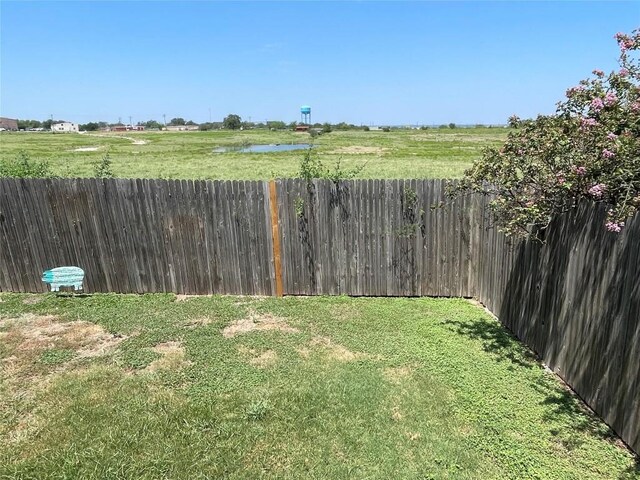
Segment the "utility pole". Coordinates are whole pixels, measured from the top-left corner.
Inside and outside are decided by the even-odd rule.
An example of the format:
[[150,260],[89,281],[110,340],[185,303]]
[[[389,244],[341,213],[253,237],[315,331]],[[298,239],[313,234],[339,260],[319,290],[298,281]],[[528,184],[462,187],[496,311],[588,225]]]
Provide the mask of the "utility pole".
[[132,126],[132,116],[129,116],[129,125]]
[[119,124],[123,123],[121,122],[121,118],[119,115],[118,120],[118,124]]
[[166,114],[163,114],[164,125],[166,128],[167,123],[166,125]]

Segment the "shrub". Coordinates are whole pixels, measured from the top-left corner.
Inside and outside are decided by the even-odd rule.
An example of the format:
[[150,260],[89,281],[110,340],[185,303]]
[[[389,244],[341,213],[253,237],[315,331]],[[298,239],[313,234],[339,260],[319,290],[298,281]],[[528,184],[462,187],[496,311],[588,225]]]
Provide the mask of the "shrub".
[[94,165],[95,176],[98,178],[113,178],[114,176],[111,167],[111,160],[108,151],[102,158],[99,162]]
[[513,129],[502,148],[488,148],[467,172],[453,194],[470,191],[494,195],[491,205],[497,223],[506,234],[529,234],[534,226],[544,229],[554,216],[573,207],[583,198],[606,204],[609,210],[605,226],[611,232],[619,232],[624,228],[625,220],[636,212],[640,205],[640,63],[637,58],[640,47],[640,30],[635,30],[631,35],[619,34],[615,36],[620,48],[620,69],[606,75],[600,70],[593,70],[593,77],[566,91],[566,100],[558,104],[556,113],[552,115],[541,115],[531,121],[512,117],[509,123]]
[[311,148],[306,150],[300,162],[299,176],[307,181],[309,187],[312,179],[328,179],[337,182],[341,180],[351,179],[358,175],[366,166],[366,163],[356,166],[351,169],[344,169],[341,164],[341,158],[338,158],[334,167],[330,169],[324,165],[317,155],[314,155]]
[[0,177],[34,178],[50,177],[52,174],[49,165],[46,161],[39,162],[31,159],[27,153],[21,151],[14,161],[0,160]]

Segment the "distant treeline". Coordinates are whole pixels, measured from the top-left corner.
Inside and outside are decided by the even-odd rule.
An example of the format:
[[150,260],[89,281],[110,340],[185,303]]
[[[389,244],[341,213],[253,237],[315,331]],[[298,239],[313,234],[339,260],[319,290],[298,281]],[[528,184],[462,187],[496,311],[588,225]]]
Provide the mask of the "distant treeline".
[[[199,124],[191,120],[186,120],[181,117],[172,118],[168,123],[152,120],[136,123],[137,126],[142,126],[147,130],[161,130],[167,126],[197,126],[200,131],[219,130],[258,129],[281,130],[294,129],[303,123],[295,121],[287,123],[280,120],[268,120],[264,122],[243,121],[240,116],[231,113],[221,121],[205,122]],[[458,125],[452,123],[437,125],[420,125],[376,126],[358,125],[342,122],[333,124],[328,122],[322,123],[317,122],[307,126],[319,132],[328,133],[335,131],[362,130],[367,131],[373,129],[388,131],[396,129],[419,129],[424,130],[436,128],[441,129],[468,128],[487,128],[498,127],[495,125],[476,124],[472,125]],[[66,121],[49,119],[41,121],[29,119],[17,120],[19,130],[51,129],[52,124],[64,122]],[[97,121],[78,125],[79,129],[85,131],[96,131],[112,127],[125,126],[122,122],[111,123],[104,121]]]

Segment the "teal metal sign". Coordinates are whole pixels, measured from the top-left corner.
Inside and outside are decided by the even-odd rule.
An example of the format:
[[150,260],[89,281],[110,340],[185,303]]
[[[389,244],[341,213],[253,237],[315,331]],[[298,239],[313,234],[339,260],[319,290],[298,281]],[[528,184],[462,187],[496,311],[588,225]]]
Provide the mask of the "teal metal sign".
[[73,266],[67,266],[63,267],[57,267],[43,272],[42,279],[43,282],[50,284],[52,293],[59,291],[60,287],[73,287],[75,291],[83,289],[84,272],[81,268]]

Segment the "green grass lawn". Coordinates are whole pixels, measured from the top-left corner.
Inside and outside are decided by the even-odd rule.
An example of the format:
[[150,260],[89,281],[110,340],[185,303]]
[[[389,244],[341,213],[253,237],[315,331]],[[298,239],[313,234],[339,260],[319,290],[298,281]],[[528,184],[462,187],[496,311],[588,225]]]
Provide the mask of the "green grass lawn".
[[[113,172],[117,177],[138,178],[223,179],[264,179],[296,176],[303,153],[299,151],[272,153],[213,153],[216,147],[247,144],[306,143],[311,141],[309,134],[284,131],[251,130],[247,131],[175,132],[131,132],[125,133],[60,134],[21,132],[0,134],[0,160],[14,160],[20,151],[26,152],[32,159],[49,161],[55,175],[88,177],[95,174],[94,166],[108,151],[113,163]],[[358,178],[458,178],[481,153],[483,147],[499,145],[506,138],[507,128],[469,128],[460,129],[396,130],[390,132],[374,131],[338,131],[318,137],[314,140],[315,150],[325,164],[332,167],[339,158],[345,168],[366,164]],[[96,151],[74,151],[94,147]]]
[[206,297],[178,298],[173,295],[96,295],[72,297],[49,295],[0,294],[0,360],[2,367],[0,405],[0,478],[156,478],[481,479],[537,479],[638,478],[638,463],[616,440],[609,430],[486,313],[465,300],[435,299],[359,299],[340,297],[288,298]]

